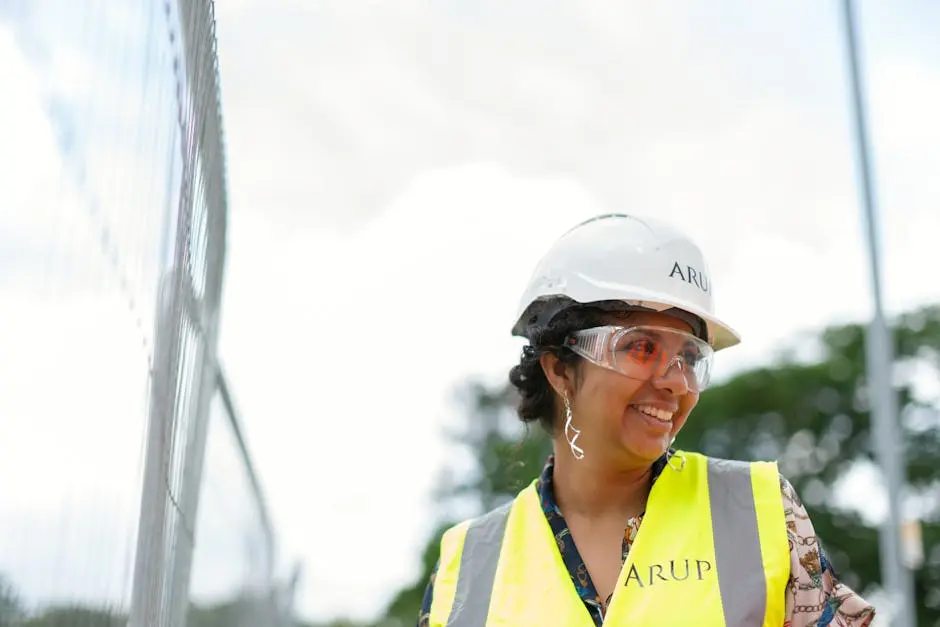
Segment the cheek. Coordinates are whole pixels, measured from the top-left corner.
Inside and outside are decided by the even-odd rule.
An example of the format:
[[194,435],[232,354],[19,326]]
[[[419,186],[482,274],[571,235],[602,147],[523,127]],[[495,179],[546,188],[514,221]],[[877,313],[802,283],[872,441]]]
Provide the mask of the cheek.
[[582,382],[581,397],[585,407],[596,419],[604,420],[612,416],[619,418],[636,393],[644,384],[615,373],[604,370],[599,372],[592,372],[590,376],[586,376]]
[[675,435],[684,425],[688,419],[691,412],[697,404],[700,395],[691,393],[684,396],[680,399],[680,406],[679,415],[674,418],[673,425],[673,435]]

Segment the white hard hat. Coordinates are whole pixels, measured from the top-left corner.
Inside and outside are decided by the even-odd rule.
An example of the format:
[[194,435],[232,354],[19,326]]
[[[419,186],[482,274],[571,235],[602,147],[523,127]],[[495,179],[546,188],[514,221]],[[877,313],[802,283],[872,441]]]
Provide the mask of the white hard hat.
[[657,311],[685,312],[705,322],[704,337],[717,351],[740,343],[739,334],[714,315],[714,300],[710,272],[700,249],[690,238],[670,224],[656,219],[618,214],[607,214],[592,218],[574,227],[558,239],[536,267],[520,302],[513,334],[529,338],[557,314],[573,305],[617,301],[627,307]]

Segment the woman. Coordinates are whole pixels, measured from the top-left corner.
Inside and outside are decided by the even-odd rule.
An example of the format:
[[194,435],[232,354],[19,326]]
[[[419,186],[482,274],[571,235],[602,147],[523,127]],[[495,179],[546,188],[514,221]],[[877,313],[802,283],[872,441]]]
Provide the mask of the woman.
[[553,435],[554,453],[538,478],[507,505],[450,529],[441,540],[441,558],[427,589],[418,625],[473,627],[487,625],[602,625],[860,626],[870,624],[875,609],[836,579],[801,502],[774,463],[719,460],[670,448],[708,384],[714,352],[738,344],[738,334],[714,315],[711,279],[699,247],[673,227],[655,220],[614,214],[589,219],[561,237],[539,264],[524,295],[513,333],[530,341],[509,377],[522,396],[518,412],[524,423],[538,421]]

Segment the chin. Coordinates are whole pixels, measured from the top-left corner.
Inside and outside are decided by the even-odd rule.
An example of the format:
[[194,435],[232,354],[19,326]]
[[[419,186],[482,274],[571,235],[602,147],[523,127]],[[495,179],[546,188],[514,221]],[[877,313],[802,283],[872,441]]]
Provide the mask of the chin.
[[634,441],[630,443],[624,443],[623,449],[626,456],[635,461],[642,461],[651,464],[661,457],[668,449],[668,442],[652,443],[639,443]]

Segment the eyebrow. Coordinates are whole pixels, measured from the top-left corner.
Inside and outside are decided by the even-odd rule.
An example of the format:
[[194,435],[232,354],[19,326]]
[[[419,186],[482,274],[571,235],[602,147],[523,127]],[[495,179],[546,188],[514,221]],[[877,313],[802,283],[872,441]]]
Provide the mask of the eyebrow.
[[[634,330],[658,341],[663,341],[663,335],[659,330],[637,327]],[[684,342],[682,345],[683,348],[688,348],[690,347],[699,348],[699,343],[695,340],[698,338],[684,337]],[[676,329],[676,332],[687,336],[688,332],[682,330]]]

